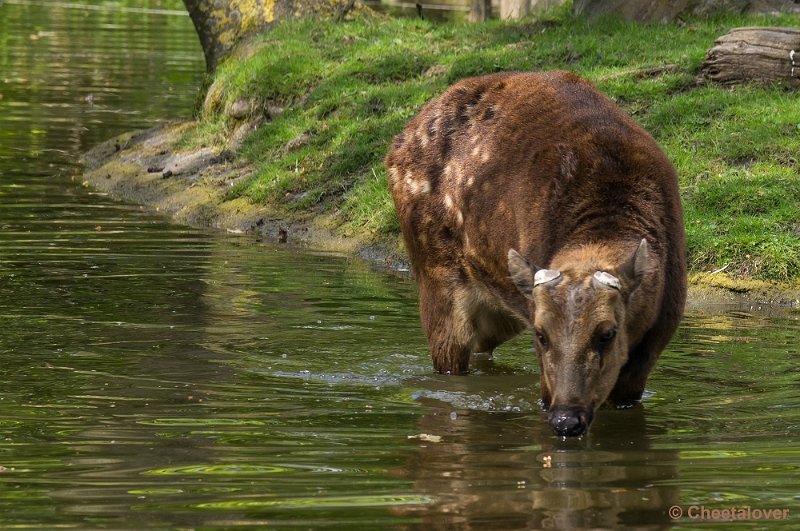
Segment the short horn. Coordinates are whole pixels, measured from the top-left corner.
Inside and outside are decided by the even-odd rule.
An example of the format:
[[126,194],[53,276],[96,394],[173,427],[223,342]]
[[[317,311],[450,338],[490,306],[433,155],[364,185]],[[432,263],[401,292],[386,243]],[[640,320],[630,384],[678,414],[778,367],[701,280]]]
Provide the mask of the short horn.
[[620,280],[616,277],[604,271],[598,271],[594,273],[593,278],[603,285],[619,290],[621,289],[621,284]]
[[550,282],[560,277],[561,273],[557,270],[545,269],[540,269],[535,273],[534,278],[534,287],[538,286],[538,285]]

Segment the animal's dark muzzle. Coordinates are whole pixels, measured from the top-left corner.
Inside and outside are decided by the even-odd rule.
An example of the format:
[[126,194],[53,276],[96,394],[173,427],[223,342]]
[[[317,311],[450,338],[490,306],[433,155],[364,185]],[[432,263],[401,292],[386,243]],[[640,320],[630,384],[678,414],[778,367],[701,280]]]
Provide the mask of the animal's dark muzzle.
[[570,407],[572,408],[556,408],[552,409],[549,415],[549,420],[551,428],[556,435],[567,437],[580,436],[587,432],[592,421],[593,417],[593,411],[581,408]]

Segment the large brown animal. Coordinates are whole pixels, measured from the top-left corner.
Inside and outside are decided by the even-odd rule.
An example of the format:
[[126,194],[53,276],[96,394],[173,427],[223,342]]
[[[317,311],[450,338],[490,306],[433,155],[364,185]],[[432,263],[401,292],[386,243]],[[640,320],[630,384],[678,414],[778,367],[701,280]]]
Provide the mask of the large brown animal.
[[620,405],[640,400],[650,370],[679,324],[686,297],[685,241],[676,171],[650,136],[589,83],[567,72],[504,73],[462,80],[426,106],[395,139],[386,160],[389,183],[418,285],[422,325],[427,335],[434,368],[443,373],[462,374],[468,371],[471,352],[488,352],[529,326],[534,329],[541,373],[541,393],[553,432],[565,436],[581,435],[588,429],[597,407],[607,401]]

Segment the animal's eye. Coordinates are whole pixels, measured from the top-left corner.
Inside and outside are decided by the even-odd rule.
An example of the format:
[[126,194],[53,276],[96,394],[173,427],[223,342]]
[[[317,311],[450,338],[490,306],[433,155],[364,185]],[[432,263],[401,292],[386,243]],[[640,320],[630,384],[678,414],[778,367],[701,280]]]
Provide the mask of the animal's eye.
[[540,345],[543,350],[546,350],[548,346],[548,342],[546,337],[541,331],[537,330],[535,330],[535,335]]
[[613,326],[600,331],[596,336],[596,343],[599,351],[605,350],[613,340],[617,333],[618,328],[615,326]]

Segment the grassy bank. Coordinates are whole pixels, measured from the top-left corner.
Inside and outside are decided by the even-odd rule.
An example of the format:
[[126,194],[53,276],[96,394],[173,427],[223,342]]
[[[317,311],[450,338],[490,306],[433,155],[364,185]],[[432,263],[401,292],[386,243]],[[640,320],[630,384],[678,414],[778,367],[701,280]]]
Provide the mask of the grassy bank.
[[[697,72],[714,39],[734,27],[749,25],[800,26],[800,17],[734,18],[691,21],[684,25],[637,26],[612,20],[590,25],[561,11],[542,19],[472,25],[432,23],[428,21],[367,18],[338,24],[307,21],[283,23],[251,45],[245,55],[220,66],[200,121],[183,139],[184,145],[226,146],[236,124],[229,112],[235,101],[244,99],[274,110],[272,119],[260,125],[235,155],[253,165],[257,171],[230,188],[229,196],[270,204],[287,216],[327,215],[342,233],[369,239],[395,238],[399,228],[386,186],[382,161],[391,139],[425,102],[462,77],[506,70],[569,69],[594,81],[598,88],[614,99],[658,140],[679,171],[684,202],[691,269],[696,272],[722,269],[732,278],[800,283],[800,96],[778,87],[738,87],[731,89],[696,84]],[[652,74],[640,76],[641,69],[667,66]]]

